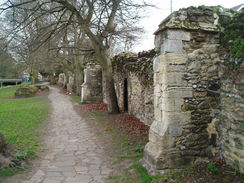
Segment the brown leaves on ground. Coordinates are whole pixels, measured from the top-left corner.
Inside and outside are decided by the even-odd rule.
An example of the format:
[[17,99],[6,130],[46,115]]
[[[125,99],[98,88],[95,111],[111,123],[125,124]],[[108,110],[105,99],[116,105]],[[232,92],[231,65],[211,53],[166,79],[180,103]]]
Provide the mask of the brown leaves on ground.
[[[131,115],[127,114],[120,114],[115,117],[115,121],[116,121],[118,125],[117,127],[122,130],[126,130],[131,133],[133,134],[147,136],[149,132],[149,126],[145,125],[145,124],[135,117]],[[101,103],[99,104],[85,104],[79,107],[80,110],[84,112],[108,112],[107,105],[108,104]]]
[[107,104],[102,103],[100,104],[86,104],[82,106],[81,105],[81,110],[85,112],[108,112],[107,105]]
[[127,114],[122,114],[117,116],[116,122],[120,125],[118,127],[121,129],[125,129],[129,131],[131,133],[139,135],[148,135],[149,131],[149,126],[145,125],[145,124],[135,117],[131,115]]

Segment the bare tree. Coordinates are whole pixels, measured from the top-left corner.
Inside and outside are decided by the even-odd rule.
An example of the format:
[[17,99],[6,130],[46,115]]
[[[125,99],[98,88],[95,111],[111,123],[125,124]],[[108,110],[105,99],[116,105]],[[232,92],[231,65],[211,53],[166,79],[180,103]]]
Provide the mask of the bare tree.
[[114,113],[118,113],[119,111],[114,85],[112,70],[112,65],[109,53],[110,39],[112,37],[117,37],[122,36],[126,32],[133,31],[135,23],[141,18],[140,14],[140,10],[148,5],[142,0],[132,1],[134,0],[6,0],[1,6],[0,10],[4,11],[11,8],[13,11],[12,17],[16,16],[15,12],[21,11],[25,11],[26,15],[21,21],[17,21],[14,30],[17,32],[27,27],[34,21],[44,18],[47,24],[43,32],[39,37],[40,42],[44,42],[56,34],[60,33],[67,27],[73,24],[78,24],[83,33],[85,33],[91,42],[97,58],[103,69],[104,77],[106,81],[106,91],[108,98],[108,102],[109,112]]

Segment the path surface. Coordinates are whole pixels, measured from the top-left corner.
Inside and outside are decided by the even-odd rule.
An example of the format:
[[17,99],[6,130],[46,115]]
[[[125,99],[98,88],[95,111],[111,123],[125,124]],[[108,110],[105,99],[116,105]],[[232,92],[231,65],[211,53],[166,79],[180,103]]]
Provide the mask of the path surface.
[[38,167],[34,174],[27,180],[21,182],[26,183],[95,183],[102,183],[106,182],[106,179],[111,171],[107,164],[106,155],[104,155],[104,151],[97,141],[95,136],[84,120],[75,112],[68,96],[61,94],[57,88],[51,87],[49,98],[53,106],[53,110],[50,127],[51,128],[45,144],[48,151],[46,155],[41,162],[40,167]]

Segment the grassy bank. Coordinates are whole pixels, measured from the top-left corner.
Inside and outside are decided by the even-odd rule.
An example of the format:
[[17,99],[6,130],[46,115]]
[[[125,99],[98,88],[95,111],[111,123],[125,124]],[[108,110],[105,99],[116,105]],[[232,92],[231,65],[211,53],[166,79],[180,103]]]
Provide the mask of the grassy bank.
[[20,153],[16,154],[17,158],[25,159],[26,158],[36,156],[37,147],[39,146],[39,135],[38,128],[47,118],[48,114],[49,106],[47,98],[47,94],[43,94],[35,97],[27,98],[15,99],[14,94],[18,86],[8,87],[0,88],[0,131],[5,137],[8,143],[20,150]]

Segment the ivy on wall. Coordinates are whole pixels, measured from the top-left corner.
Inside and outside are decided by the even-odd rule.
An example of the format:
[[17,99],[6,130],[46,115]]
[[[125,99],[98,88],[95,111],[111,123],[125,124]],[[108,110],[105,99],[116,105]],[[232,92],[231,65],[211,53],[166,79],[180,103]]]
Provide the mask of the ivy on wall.
[[236,12],[231,16],[220,16],[219,24],[223,27],[223,31],[221,33],[221,44],[226,50],[230,52],[231,56],[235,58],[240,58],[244,59],[244,16],[244,12]]

